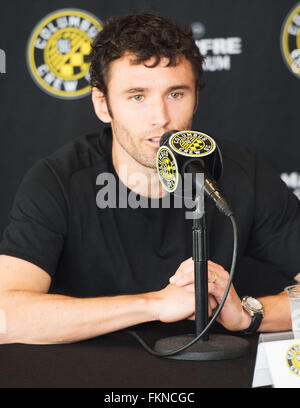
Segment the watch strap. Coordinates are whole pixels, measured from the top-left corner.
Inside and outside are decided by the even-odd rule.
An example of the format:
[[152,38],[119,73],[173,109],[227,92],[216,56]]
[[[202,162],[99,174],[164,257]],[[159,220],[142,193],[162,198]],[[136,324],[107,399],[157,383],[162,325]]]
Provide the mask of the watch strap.
[[259,327],[263,317],[263,314],[259,313],[254,313],[252,317],[252,319],[250,325],[247,329],[243,330],[242,333],[247,334],[252,334],[256,332]]

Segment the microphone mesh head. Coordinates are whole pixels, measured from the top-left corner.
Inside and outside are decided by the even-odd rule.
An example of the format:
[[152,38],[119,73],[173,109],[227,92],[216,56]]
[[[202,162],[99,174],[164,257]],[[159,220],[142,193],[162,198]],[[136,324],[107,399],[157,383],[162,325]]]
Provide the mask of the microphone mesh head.
[[171,130],[166,132],[162,135],[162,136],[160,140],[160,146],[164,145],[171,136],[172,135],[175,133],[180,132],[177,130]]

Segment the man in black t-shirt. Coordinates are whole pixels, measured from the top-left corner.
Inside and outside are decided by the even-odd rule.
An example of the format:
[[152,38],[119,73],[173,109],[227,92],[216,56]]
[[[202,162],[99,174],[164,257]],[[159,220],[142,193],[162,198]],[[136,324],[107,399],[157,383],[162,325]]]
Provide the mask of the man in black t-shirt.
[[[50,343],[77,341],[153,320],[168,322],[194,318],[195,306],[194,296],[191,226],[184,218],[184,209],[160,208],[166,193],[162,188],[156,171],[156,155],[162,134],[173,129],[191,129],[202,79],[202,58],[190,32],[163,17],[147,13],[139,13],[109,20],[94,42],[91,60],[92,99],[97,118],[111,126],[103,136],[92,135],[76,139],[52,155],[38,162],[25,177],[18,191],[11,214],[11,222],[5,232],[0,248],[0,342]],[[268,167],[246,150],[225,143],[222,148],[224,159],[223,188],[237,215],[238,225],[241,229],[240,252],[281,267],[292,281],[300,270],[300,257],[296,247],[300,241],[299,203]],[[211,260],[208,264],[209,314],[213,313],[221,300],[228,280],[228,269],[230,265],[232,241],[228,238],[230,230],[215,209],[211,209],[208,221],[212,231]],[[265,308],[265,315],[259,327],[261,331],[290,329],[288,298],[282,294],[260,298]],[[119,191],[124,190],[128,199],[135,203],[142,199],[151,201],[151,208],[124,208],[102,207],[100,187],[104,174],[116,175]],[[232,285],[219,320],[229,330],[245,330],[252,326],[252,317],[242,306],[239,296]],[[136,174],[143,175],[143,183],[137,183]],[[286,253],[279,253],[283,243]]]

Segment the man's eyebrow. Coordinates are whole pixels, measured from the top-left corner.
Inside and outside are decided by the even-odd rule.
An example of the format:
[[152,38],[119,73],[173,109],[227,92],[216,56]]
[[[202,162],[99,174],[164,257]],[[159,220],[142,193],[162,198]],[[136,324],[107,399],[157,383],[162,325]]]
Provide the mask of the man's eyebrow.
[[172,86],[167,89],[167,92],[171,92],[177,90],[188,90],[193,89],[190,86],[182,84],[180,84]]
[[[149,88],[139,87],[135,87],[124,90],[125,95],[126,94],[131,94],[145,92],[149,90]],[[191,88],[190,86],[182,84],[177,84],[179,85],[174,85],[168,88],[167,88],[166,92],[171,92],[175,90],[190,90]]]
[[147,91],[148,89],[149,88],[135,87],[133,88],[131,88],[124,90],[123,94],[124,93],[129,94],[133,93],[137,93]]

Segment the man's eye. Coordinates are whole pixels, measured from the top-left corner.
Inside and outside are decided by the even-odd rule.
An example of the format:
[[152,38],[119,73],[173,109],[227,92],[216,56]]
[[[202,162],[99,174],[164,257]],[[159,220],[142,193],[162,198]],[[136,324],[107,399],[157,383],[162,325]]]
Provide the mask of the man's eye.
[[137,102],[141,102],[143,99],[144,98],[143,95],[135,95],[131,97],[131,99]]
[[183,93],[181,92],[172,92],[171,94],[170,92],[170,97],[173,99],[177,99],[181,97],[182,97]]

